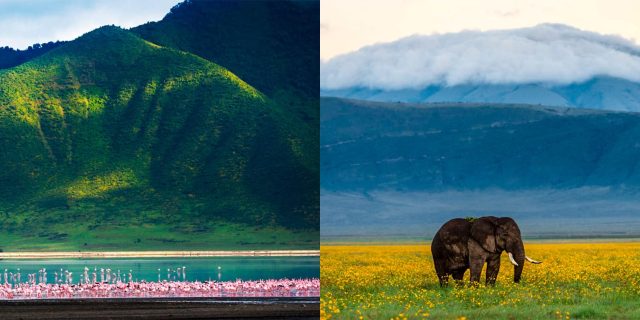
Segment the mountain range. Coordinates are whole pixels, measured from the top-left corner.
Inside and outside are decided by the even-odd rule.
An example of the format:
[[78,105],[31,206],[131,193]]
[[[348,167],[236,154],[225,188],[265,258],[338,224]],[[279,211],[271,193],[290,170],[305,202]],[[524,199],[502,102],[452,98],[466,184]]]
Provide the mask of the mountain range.
[[329,90],[322,90],[321,95],[328,96],[375,101],[398,102],[424,102],[428,103],[449,102],[483,103],[526,104],[622,111],[640,111],[640,83],[618,78],[598,76],[583,82],[563,85],[553,85],[537,83],[499,84],[466,84],[450,86],[430,86],[419,89],[407,89],[391,90],[360,88],[353,88]]
[[317,243],[319,211],[318,188],[318,58],[318,35],[307,30],[319,24],[319,2],[276,1],[218,1],[188,0],[174,7],[163,20],[127,30],[112,26],[103,27],[39,53],[26,62],[0,71],[0,180],[0,223],[6,232],[1,237],[4,249],[26,248],[100,249],[109,248],[238,248],[314,247]]
[[389,103],[330,98],[321,98],[321,177],[322,235],[375,234],[432,235],[442,222],[454,216],[505,215],[517,217],[529,236],[637,235],[640,186],[640,145],[637,141],[640,131],[640,114],[633,112],[620,112],[528,105],[488,103],[477,104],[445,103]]

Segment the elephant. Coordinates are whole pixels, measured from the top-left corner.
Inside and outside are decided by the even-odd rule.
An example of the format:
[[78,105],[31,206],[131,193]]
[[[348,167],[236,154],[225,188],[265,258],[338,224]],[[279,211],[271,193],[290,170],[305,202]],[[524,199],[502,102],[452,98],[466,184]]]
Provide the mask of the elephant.
[[475,219],[469,219],[456,218],[448,221],[436,233],[431,244],[431,250],[436,271],[441,287],[447,286],[450,274],[454,280],[461,281],[467,269],[470,269],[470,280],[473,285],[479,283],[482,270],[485,263],[487,263],[486,280],[486,285],[494,285],[500,268],[500,256],[503,251],[507,251],[510,261],[514,266],[514,282],[518,283],[521,278],[525,260],[535,264],[542,263],[526,256],[519,228],[515,221],[509,217],[501,217],[488,216]]

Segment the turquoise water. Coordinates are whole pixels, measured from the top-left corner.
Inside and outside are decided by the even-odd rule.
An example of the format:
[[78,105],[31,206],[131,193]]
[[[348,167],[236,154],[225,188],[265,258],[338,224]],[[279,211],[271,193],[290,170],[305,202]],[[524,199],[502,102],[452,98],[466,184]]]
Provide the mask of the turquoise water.
[[0,260],[0,283],[4,283],[4,273],[20,273],[21,282],[25,282],[28,278],[27,274],[37,273],[41,268],[46,268],[47,282],[52,283],[56,277],[55,273],[64,274],[66,270],[72,273],[73,282],[77,283],[82,277],[85,267],[89,268],[89,280],[93,279],[92,273],[96,272],[96,279],[101,280],[101,269],[111,268],[113,275],[120,271],[122,279],[131,272],[134,281],[154,281],[180,278],[183,279],[183,274],[176,269],[185,267],[186,273],[186,280],[193,281],[222,280],[222,281],[271,279],[286,278],[320,278],[319,257],[217,257],[213,258],[155,258],[133,259],[129,258],[117,259],[20,259]]

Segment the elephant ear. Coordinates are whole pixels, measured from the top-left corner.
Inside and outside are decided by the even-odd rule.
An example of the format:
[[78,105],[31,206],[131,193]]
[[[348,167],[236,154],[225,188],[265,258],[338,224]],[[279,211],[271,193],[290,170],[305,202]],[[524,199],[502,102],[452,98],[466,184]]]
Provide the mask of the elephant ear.
[[496,238],[495,234],[497,226],[495,219],[491,219],[491,217],[485,217],[475,220],[471,228],[471,237],[476,241],[486,250],[490,252],[496,252]]

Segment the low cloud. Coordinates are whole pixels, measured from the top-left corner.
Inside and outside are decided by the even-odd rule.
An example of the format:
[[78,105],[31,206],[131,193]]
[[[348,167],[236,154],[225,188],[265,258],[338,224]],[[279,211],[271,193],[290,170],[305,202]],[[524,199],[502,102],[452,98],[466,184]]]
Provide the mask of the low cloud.
[[619,36],[606,35],[580,30],[569,26],[556,24],[543,24],[528,28],[482,32],[478,31],[465,31],[457,33],[430,35],[415,35],[389,43],[367,46],[355,52],[342,55],[321,63],[321,89],[340,89],[354,87],[388,90],[417,89],[433,85],[490,84],[537,83],[556,85],[582,82],[597,76],[609,76],[640,82],[640,46]]

